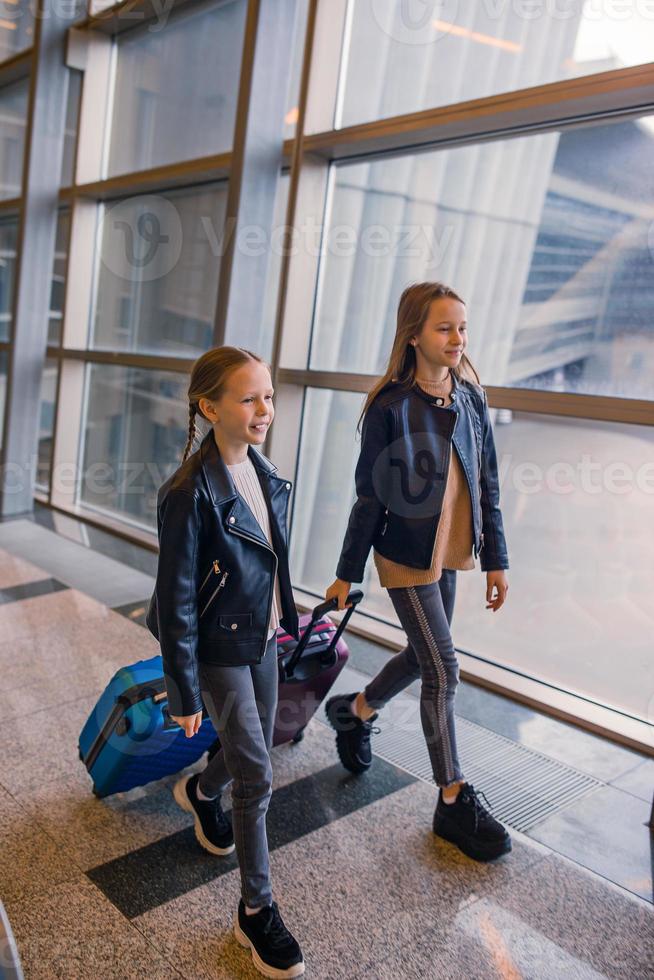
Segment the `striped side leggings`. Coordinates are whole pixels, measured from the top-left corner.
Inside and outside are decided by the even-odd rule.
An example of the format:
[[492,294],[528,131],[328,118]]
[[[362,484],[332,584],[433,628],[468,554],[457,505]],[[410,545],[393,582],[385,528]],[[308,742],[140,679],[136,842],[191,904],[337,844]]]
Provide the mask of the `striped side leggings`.
[[455,732],[454,707],[455,694],[459,679],[459,667],[450,630],[456,590],[456,569],[443,569],[440,580],[429,584],[387,589],[408,641],[407,646],[389,660],[363,691],[369,707],[378,709],[420,676],[422,680],[420,704],[421,722],[436,785],[443,786],[464,779],[458,759]]

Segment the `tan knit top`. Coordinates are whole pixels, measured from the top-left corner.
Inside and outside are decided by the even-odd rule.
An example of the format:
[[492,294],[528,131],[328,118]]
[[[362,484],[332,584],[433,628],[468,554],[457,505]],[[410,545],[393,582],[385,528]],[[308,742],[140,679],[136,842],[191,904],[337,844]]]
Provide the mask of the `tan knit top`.
[[[248,505],[260,526],[272,549],[272,543],[268,510],[261,485],[254,466],[248,456],[243,462],[236,464],[226,464],[238,491]],[[275,579],[271,612],[268,628],[268,638],[269,640],[280,624],[281,599],[279,581],[279,576],[275,575]]]
[[[402,587],[432,583],[440,579],[443,568],[462,570],[474,569],[472,508],[469,490],[460,459],[453,443],[441,512],[436,535],[430,568],[423,570],[396,563],[380,554],[373,548],[374,561],[379,575],[380,585],[384,588]],[[445,397],[445,404],[442,408],[434,407],[434,411],[446,410],[452,403],[450,396],[452,385],[451,380],[448,388],[416,377],[415,381],[429,395]]]

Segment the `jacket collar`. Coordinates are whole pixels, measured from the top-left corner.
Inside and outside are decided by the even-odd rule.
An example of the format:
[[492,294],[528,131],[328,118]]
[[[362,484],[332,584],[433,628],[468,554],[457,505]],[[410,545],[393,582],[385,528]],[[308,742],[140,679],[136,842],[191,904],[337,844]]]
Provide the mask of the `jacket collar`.
[[[238,492],[230,473],[222,457],[214,436],[213,428],[202,439],[199,451],[204,477],[214,504],[215,505],[238,496]],[[270,477],[276,472],[277,467],[253,446],[249,444],[247,454],[260,477]]]

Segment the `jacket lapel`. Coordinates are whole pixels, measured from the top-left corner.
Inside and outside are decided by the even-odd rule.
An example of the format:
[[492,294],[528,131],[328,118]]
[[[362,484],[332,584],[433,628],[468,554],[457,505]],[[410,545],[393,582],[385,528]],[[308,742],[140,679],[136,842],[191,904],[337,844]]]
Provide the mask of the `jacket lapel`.
[[[211,429],[203,439],[200,448],[202,467],[205,481],[214,506],[218,508],[220,504],[229,505],[225,507],[223,521],[227,529],[244,533],[253,538],[264,547],[271,547],[250,507],[239,493],[228,469],[223,460]],[[248,455],[256,471],[266,503],[271,527],[271,537],[275,540],[275,525],[282,519],[276,516],[273,500],[278,496],[276,492],[284,482],[274,475],[278,468],[251,445],[248,448]]]

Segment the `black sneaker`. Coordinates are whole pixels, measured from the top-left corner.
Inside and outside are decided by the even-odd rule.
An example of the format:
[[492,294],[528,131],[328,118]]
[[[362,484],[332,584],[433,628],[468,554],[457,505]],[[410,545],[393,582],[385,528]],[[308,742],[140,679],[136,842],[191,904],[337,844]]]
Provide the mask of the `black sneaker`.
[[472,785],[466,782],[461,787],[454,803],[445,805],[440,788],[433,821],[433,830],[435,834],[457,845],[465,854],[479,861],[492,860],[512,850],[511,839],[507,831],[488,811],[479,800],[478,792],[490,806],[482,791],[475,791]]
[[354,714],[350,705],[357,696],[357,692],[350,694],[333,696],[325,703],[325,709],[328,720],[337,733],[336,744],[339,757],[345,768],[354,773],[361,773],[370,768],[372,761],[370,738],[372,732],[379,733],[380,729],[371,724],[377,719],[378,713],[373,714],[370,719],[363,721]]
[[241,945],[251,949],[253,962],[256,968],[267,977],[280,978],[292,978],[302,975],[305,970],[304,960],[298,943],[284,924],[275,901],[252,915],[246,915],[244,903],[241,898],[234,921],[234,930],[236,938]]
[[199,772],[190,776],[185,776],[176,783],[173,790],[173,794],[176,801],[184,810],[193,814],[195,819],[195,835],[201,846],[212,854],[221,855],[226,855],[234,851],[235,847],[231,822],[222,810],[219,797],[208,801],[198,799],[196,791],[199,777]]

